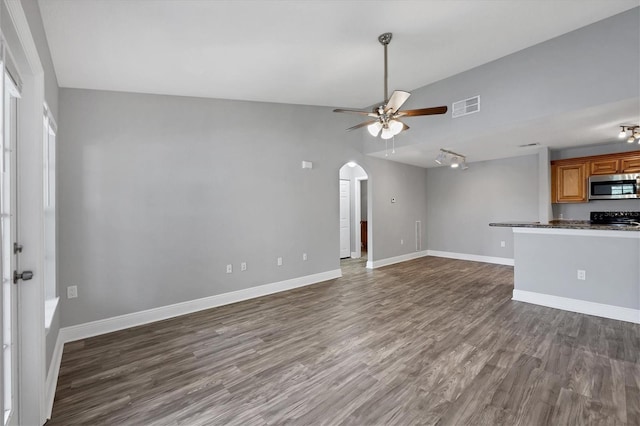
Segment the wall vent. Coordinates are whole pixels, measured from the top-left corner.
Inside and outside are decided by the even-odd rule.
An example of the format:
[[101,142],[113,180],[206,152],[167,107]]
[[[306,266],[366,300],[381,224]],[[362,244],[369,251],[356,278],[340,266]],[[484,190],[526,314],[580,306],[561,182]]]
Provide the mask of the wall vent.
[[480,111],[480,95],[452,103],[452,118],[456,118],[478,112]]

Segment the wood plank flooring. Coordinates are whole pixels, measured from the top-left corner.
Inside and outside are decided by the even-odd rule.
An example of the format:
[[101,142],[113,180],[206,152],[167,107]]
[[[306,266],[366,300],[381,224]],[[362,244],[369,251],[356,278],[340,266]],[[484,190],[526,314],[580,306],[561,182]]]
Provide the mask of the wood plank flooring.
[[454,425],[640,425],[640,326],[512,301],[513,275],[512,267],[428,257],[371,271],[365,270],[361,260],[343,262],[344,278],[80,341],[65,345],[52,418],[46,425],[280,425],[410,425],[417,424]]

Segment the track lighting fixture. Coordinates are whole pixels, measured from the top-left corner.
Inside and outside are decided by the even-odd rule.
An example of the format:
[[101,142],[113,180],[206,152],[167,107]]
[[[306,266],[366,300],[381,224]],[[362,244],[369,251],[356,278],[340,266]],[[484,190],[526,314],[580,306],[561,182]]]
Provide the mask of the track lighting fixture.
[[640,144],[640,125],[621,125],[621,130],[618,136],[621,139],[627,138],[627,143],[634,143],[637,139]]
[[452,168],[458,168],[462,170],[468,169],[468,166],[466,162],[466,157],[460,154],[444,149],[440,149],[440,151],[435,161],[438,165],[448,164]]

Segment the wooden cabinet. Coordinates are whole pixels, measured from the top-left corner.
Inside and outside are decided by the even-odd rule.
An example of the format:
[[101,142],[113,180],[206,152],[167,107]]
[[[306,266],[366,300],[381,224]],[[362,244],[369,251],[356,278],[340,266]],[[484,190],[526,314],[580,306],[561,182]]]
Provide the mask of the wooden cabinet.
[[616,174],[620,168],[620,160],[613,158],[611,159],[595,160],[590,162],[590,175],[599,175]]
[[551,197],[553,203],[582,203],[588,201],[588,177],[594,175],[602,175],[640,172],[640,150],[632,152],[557,160],[551,162]]
[[640,155],[636,156],[629,156],[628,158],[624,158],[620,160],[621,165],[620,166],[620,173],[635,173],[640,172]]
[[587,163],[583,163],[552,165],[552,174],[554,186],[552,190],[553,203],[579,203],[587,201]]

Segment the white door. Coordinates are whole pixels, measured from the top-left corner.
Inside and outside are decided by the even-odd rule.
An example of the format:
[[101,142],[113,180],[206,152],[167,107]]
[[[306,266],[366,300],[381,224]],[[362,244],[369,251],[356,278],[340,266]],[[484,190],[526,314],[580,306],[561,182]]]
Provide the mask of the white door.
[[350,257],[350,180],[340,180],[340,258]]
[[19,94],[17,89],[9,77],[5,75],[4,93],[2,106],[4,121],[4,128],[2,133],[2,155],[0,159],[0,225],[2,285],[2,401],[4,425],[10,425],[17,424],[18,368],[18,354],[17,289],[14,283],[14,273],[19,267],[17,259],[17,227],[17,191],[16,166],[17,151],[16,147],[17,133],[17,105]]

